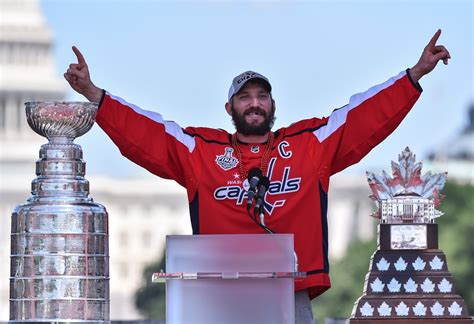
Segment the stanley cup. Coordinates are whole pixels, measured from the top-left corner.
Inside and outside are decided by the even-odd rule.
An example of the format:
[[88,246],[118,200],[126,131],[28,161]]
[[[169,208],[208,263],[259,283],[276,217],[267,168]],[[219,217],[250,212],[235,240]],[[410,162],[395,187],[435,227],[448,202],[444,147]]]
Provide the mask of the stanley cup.
[[73,143],[74,139],[86,133],[94,123],[98,104],[79,102],[27,102],[26,107],[27,120],[32,129],[40,135],[48,138],[49,142],[41,146],[39,159],[36,163],[36,178],[32,182],[32,195],[25,204],[17,206],[12,213],[11,228],[10,322],[109,322],[109,266],[108,243],[108,215],[104,206],[96,203],[89,196],[89,182],[84,178],[85,170],[85,163],[82,159],[82,150],[80,146]]

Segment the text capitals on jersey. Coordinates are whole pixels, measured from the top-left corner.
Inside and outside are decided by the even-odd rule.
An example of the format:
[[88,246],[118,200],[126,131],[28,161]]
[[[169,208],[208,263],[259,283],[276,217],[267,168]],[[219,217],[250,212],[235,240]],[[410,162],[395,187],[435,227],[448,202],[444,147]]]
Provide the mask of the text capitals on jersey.
[[[285,167],[283,171],[282,179],[272,179],[274,168],[277,158],[272,158],[268,166],[267,176],[270,180],[270,185],[264,197],[264,207],[268,214],[271,214],[275,208],[283,206],[286,200],[277,200],[272,203],[268,202],[268,196],[288,193],[297,191],[300,189],[301,179],[300,177],[294,178],[290,178],[291,167]],[[214,192],[214,199],[219,200],[223,200],[228,199],[236,201],[236,205],[240,205],[247,199],[247,191],[240,186],[234,185],[228,185],[216,188]]]

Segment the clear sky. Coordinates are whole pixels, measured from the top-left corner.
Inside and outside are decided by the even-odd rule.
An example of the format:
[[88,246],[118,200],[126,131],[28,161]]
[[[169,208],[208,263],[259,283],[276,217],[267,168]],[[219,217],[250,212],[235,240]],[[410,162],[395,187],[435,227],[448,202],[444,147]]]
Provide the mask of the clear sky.
[[[304,118],[329,115],[332,110],[345,104],[351,96],[385,80],[416,63],[424,47],[438,28],[444,30],[438,43],[447,47],[453,57],[448,66],[441,64],[420,82],[424,91],[414,109],[395,132],[357,165],[350,168],[350,172],[376,171],[389,168],[389,164],[408,145],[421,160],[437,146],[451,139],[467,125],[467,107],[474,99],[473,72],[473,34],[474,2],[470,0],[418,1],[209,1],[41,0],[42,7],[55,38],[54,54],[60,75],[75,58],[70,47],[75,44],[83,53],[88,63],[94,84],[143,108],[160,112],[165,119],[177,121],[181,126],[203,126],[223,128],[233,132],[233,126],[224,108],[230,83],[234,76],[246,70],[254,70],[268,76],[273,86],[273,94],[277,105],[275,129]],[[101,173],[129,176],[138,172],[138,168],[124,159],[99,127],[95,126],[92,131],[76,141],[83,146],[89,173]],[[86,100],[70,90],[66,100]]]

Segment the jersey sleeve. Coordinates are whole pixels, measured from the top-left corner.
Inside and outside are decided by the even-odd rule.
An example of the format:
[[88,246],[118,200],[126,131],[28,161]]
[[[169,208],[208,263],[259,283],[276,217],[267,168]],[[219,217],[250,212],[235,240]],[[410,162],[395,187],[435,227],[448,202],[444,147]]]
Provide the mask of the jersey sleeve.
[[402,72],[383,83],[370,88],[364,92],[353,95],[350,99],[348,104],[332,112],[330,116],[323,119],[323,123],[313,134],[324,147],[326,152],[332,157],[331,161],[330,174],[336,173],[355,163],[359,162],[368,152],[392,133],[408,113],[419,97],[422,90],[418,83],[412,81],[407,70]]
[[122,155],[156,175],[168,179],[172,179],[188,189],[192,184],[193,178],[192,163],[190,163],[191,155],[195,148],[195,142],[194,137],[189,135],[175,122],[164,120],[160,114],[152,111],[148,111],[127,102],[121,98],[104,91],[96,118],[98,124],[118,147]]

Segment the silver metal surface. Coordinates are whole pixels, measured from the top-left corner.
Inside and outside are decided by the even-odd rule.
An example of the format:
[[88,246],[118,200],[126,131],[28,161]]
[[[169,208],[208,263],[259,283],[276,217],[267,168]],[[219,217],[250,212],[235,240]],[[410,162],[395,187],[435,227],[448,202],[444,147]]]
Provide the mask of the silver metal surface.
[[38,102],[29,102],[25,103],[27,120],[29,125],[36,133],[49,139],[56,137],[73,139],[86,133],[94,125],[97,108],[97,104],[86,102],[72,102],[50,101]]
[[104,206],[96,203],[89,196],[89,184],[85,177],[85,163],[82,159],[82,148],[73,142],[74,138],[83,135],[93,126],[97,109],[97,104],[73,102],[30,102],[25,104],[28,122],[35,132],[48,138],[49,142],[41,147],[36,167],[36,176],[31,185],[32,195],[25,204],[17,206],[12,213],[11,232],[10,322],[109,322],[109,265],[108,242],[108,215]]
[[421,176],[422,162],[415,162],[415,156],[408,147],[399,155],[399,163],[392,162],[392,178],[384,170],[380,176],[367,171],[367,175],[369,185],[372,191],[371,197],[375,202],[378,209],[372,216],[379,219],[383,223],[395,224],[402,223],[433,223],[435,218],[440,217],[443,213],[435,209],[444,197],[440,192],[444,186],[446,181],[447,173],[433,174],[429,172]]

